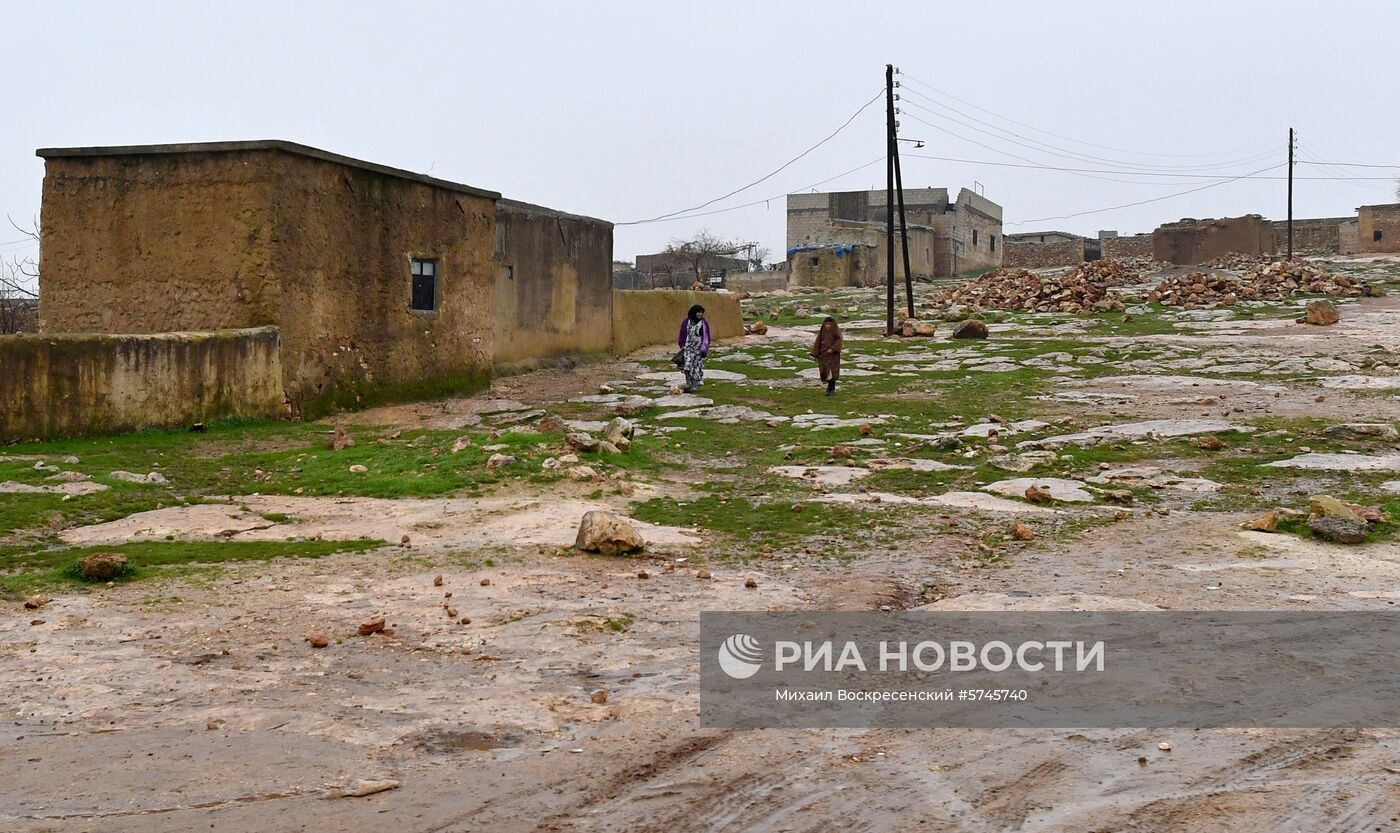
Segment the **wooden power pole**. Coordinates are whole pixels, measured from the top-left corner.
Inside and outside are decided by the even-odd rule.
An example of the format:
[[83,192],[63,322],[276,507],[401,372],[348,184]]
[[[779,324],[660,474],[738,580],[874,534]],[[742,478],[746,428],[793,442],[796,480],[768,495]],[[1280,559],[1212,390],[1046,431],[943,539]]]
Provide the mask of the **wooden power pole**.
[[915,317],[914,301],[908,242],[907,219],[902,181],[896,121],[896,131],[891,143],[893,149],[895,184],[898,202],[902,259],[905,275],[905,282],[907,313],[907,318]]
[[1288,164],[1287,227],[1287,259],[1292,262],[1294,247],[1293,220],[1293,182],[1294,160],[1294,129],[1290,127],[1289,132]]

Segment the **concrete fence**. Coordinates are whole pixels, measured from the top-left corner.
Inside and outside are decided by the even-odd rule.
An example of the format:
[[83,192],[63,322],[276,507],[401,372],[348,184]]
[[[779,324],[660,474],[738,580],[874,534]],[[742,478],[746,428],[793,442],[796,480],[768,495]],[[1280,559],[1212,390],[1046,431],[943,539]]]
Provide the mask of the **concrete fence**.
[[116,432],[156,426],[182,425],[236,416],[265,417],[283,413],[283,393],[279,330],[273,327],[207,332],[183,332],[142,335],[79,334],[0,336],[0,441]]
[[740,336],[744,331],[738,296],[728,293],[670,290],[614,290],[613,295],[613,354],[621,356],[644,346],[675,343],[682,319],[693,304],[704,305],[714,339]]

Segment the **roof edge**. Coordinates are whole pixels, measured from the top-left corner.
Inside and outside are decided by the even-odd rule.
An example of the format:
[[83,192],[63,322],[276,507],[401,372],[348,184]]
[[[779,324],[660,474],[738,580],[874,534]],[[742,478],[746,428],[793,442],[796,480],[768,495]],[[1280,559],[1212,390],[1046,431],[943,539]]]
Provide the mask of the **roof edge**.
[[502,197],[497,200],[497,210],[515,211],[519,213],[544,215],[566,219],[602,224],[613,227],[615,223],[600,218],[572,213],[522,201]]
[[189,153],[230,153],[275,150],[417,182],[431,186],[495,200],[501,199],[500,193],[351,157],[285,140],[266,139],[256,140],[139,145],[48,148],[38,148],[35,155],[45,159],[115,156],[158,155]]

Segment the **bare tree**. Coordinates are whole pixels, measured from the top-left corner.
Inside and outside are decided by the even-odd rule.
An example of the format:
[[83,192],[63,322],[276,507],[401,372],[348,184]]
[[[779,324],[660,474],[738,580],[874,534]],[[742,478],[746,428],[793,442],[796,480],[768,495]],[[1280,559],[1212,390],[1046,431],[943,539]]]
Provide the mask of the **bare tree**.
[[[0,335],[34,331],[37,327],[38,277],[38,264],[30,257],[13,256],[7,261],[0,262]],[[40,240],[37,222],[29,229],[23,228],[10,219],[10,224],[18,231],[36,243]]]
[[663,252],[684,263],[693,274],[695,280],[703,282],[704,273],[721,257],[733,258],[740,252],[755,244],[723,239],[706,229],[702,229],[689,239],[672,239]]

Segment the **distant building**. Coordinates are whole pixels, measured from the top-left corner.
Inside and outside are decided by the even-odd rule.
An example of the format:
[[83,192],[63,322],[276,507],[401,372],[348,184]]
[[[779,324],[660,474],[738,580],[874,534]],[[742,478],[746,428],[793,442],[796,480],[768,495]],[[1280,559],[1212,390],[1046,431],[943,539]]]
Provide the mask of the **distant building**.
[[1362,253],[1400,252],[1400,204],[1361,205],[1358,209],[1357,226],[1357,250]]
[[[825,285],[876,284],[884,279],[886,250],[886,191],[866,191],[799,193],[787,195],[787,252],[794,285]],[[915,277],[951,276],[967,270],[997,266],[1001,264],[1002,207],[967,189],[961,189],[956,201],[950,201],[947,188],[906,189],[904,197],[909,233],[910,270]],[[896,243],[896,272],[902,276],[902,252]]]
[[1101,239],[1086,237],[1063,231],[1038,231],[1007,235],[1003,263],[1006,267],[1035,268],[1058,266],[1075,266],[1082,262],[1096,260],[1101,256]]

